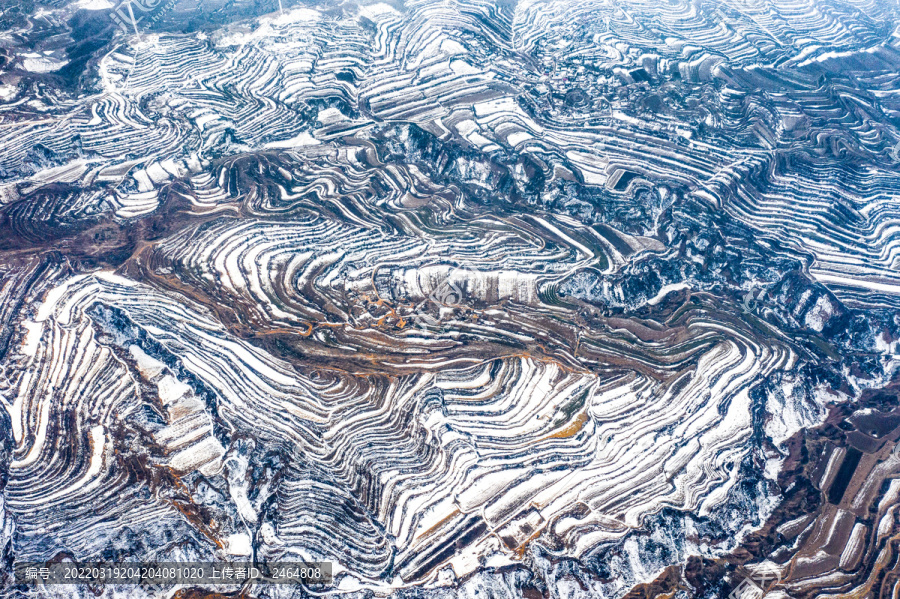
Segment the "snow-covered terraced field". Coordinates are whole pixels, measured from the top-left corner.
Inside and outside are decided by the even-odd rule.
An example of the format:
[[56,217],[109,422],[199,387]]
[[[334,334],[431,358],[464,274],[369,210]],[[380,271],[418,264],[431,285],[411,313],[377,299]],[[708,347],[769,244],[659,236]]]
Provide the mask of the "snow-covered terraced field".
[[[761,562],[780,569],[771,597],[859,596],[890,558],[894,464],[900,319],[900,36],[897,2],[729,0],[725,2],[483,1],[178,3],[155,9],[126,34],[117,28],[106,3],[51,1],[0,12],[0,535],[0,598],[43,593],[11,581],[12,563],[69,559],[84,561],[331,561],[334,584],[302,590],[250,585],[251,596],[418,597],[727,597]],[[102,596],[172,596],[161,589],[103,587]],[[865,432],[874,409],[893,425]]]

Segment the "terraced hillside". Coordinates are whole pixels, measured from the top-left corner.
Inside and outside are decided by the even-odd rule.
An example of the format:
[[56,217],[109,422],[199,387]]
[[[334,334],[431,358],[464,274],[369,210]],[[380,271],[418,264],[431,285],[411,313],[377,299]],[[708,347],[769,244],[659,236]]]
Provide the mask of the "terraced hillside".
[[[0,597],[385,597],[893,597],[900,593],[900,486],[900,8],[895,1],[767,1],[415,0],[391,2],[47,1],[0,7]],[[334,582],[328,586],[44,587],[13,580],[15,562],[80,561],[330,561]]]

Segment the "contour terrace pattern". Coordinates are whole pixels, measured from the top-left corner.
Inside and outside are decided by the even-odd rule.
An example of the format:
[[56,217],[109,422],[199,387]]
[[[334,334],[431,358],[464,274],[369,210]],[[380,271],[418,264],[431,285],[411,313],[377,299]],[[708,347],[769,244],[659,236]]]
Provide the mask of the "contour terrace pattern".
[[[335,584],[308,592],[337,597],[621,597],[694,559],[723,560],[792,505],[782,469],[796,467],[799,438],[896,382],[900,333],[900,120],[900,42],[896,6],[886,2],[519,2],[275,3],[269,8],[178,3],[136,33],[117,30],[103,1],[43,3],[37,14],[4,13],[0,81],[0,544],[3,569],[15,560],[332,561]],[[784,576],[792,596],[815,596],[827,581],[862,561],[824,560],[805,578]],[[104,596],[169,596],[157,589],[103,587]],[[0,578],[1,597],[38,593]],[[289,597],[290,587],[249,588],[252,596]],[[681,589],[700,597],[702,584],[687,576]]]

